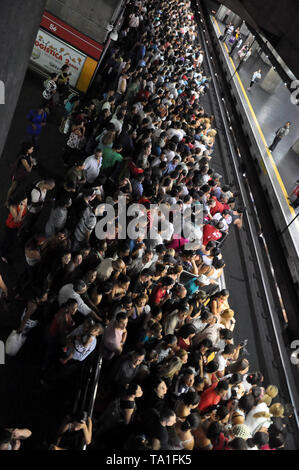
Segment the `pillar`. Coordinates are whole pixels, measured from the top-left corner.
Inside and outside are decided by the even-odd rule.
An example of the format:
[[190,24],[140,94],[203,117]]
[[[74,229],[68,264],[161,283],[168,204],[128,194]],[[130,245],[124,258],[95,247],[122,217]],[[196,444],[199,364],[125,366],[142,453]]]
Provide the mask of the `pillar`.
[[45,6],[46,0],[28,0],[24,1],[16,0],[1,0],[0,31],[0,55],[1,59],[0,80],[0,156],[1,156],[11,124],[32,51],[33,45],[40,23]]
[[271,68],[266,75],[262,81],[260,85],[262,89],[271,94],[274,94],[279,85],[283,82],[273,67],[271,67]]
[[299,137],[294,144],[293,143],[292,150],[299,155]]

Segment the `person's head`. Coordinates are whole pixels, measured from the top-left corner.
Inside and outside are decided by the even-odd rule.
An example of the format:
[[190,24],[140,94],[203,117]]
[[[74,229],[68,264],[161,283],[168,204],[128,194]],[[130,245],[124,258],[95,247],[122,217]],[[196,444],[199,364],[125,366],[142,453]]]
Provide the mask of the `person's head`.
[[240,358],[229,367],[229,371],[233,373],[239,373],[243,375],[247,373],[249,368],[249,361],[245,358]]
[[181,360],[182,364],[186,364],[188,360],[188,355],[187,351],[186,351],[182,349],[180,349],[180,350],[176,352],[176,356]]
[[215,411],[212,415],[213,419],[218,422],[224,424],[226,424],[228,421],[230,417],[230,413],[227,407],[223,405],[218,405],[216,410]]
[[44,289],[36,289],[35,292],[34,296],[37,302],[39,303],[43,303],[47,301],[48,297],[48,291]]
[[260,385],[263,381],[264,380],[263,376],[261,372],[257,371],[258,372],[253,372],[248,375],[247,374],[246,380],[248,383],[254,386],[255,385]]
[[54,189],[55,185],[55,183],[54,179],[50,178],[48,178],[44,180],[43,181],[42,185],[45,190],[49,191],[53,189]]
[[75,292],[79,294],[83,294],[87,291],[87,287],[86,283],[82,280],[80,279],[75,282],[73,286]]
[[122,259],[118,259],[112,262],[112,267],[115,273],[116,272],[122,272],[125,268],[126,266],[123,260]]
[[0,450],[11,450],[12,448],[11,442],[12,438],[12,436],[11,432],[6,429],[2,427],[0,427]]
[[125,312],[121,312],[116,315],[116,327],[121,330],[124,330],[126,328],[128,321],[127,314]]
[[73,315],[77,312],[78,308],[78,304],[76,300],[71,298],[72,299],[68,299],[63,306],[64,306],[65,310],[68,314]]
[[128,290],[130,283],[130,277],[126,275],[121,273],[117,279],[117,283],[120,287],[121,288],[125,290]]
[[267,433],[261,432],[256,432],[252,438],[248,439],[247,440],[246,442],[248,447],[251,448],[255,446],[256,446],[259,448],[269,443],[269,436]]
[[253,407],[254,407],[255,403],[254,397],[250,394],[249,394],[241,397],[238,404],[239,408],[245,412],[245,414],[249,413]]
[[225,345],[222,355],[228,358],[232,358],[235,351],[235,347],[234,345],[229,343]]
[[246,440],[240,437],[235,437],[235,438],[231,440],[228,444],[228,449],[233,450],[248,450],[248,448]]
[[139,398],[143,395],[143,391],[140,385],[135,383],[130,383],[132,384],[129,384],[126,390],[126,394],[135,398]]
[[165,381],[160,378],[155,378],[155,379],[152,384],[153,389],[156,394],[157,394],[159,398],[164,398],[166,394],[168,389],[166,384]]
[[100,160],[102,157],[102,152],[101,150],[97,150],[95,153],[95,157],[97,161],[101,161]]
[[278,388],[274,385],[269,385],[266,390],[264,396],[262,397],[262,401],[266,403],[269,408],[271,404],[274,397],[275,398],[278,394]]
[[21,154],[24,155],[31,155],[33,153],[34,149],[34,147],[32,143],[30,142],[24,142],[22,145],[21,150]]
[[270,414],[276,417],[284,418],[284,406],[280,403],[275,403],[271,405],[269,409]]
[[230,308],[223,310],[221,313],[221,319],[226,320],[231,320],[234,316],[234,311],[231,309]]
[[177,337],[175,335],[169,334],[165,336],[163,342],[166,348],[174,348],[177,344]]
[[290,127],[291,123],[292,122],[287,121],[289,122],[286,122],[285,126],[288,128]]
[[191,390],[187,391],[189,392],[183,394],[182,397],[182,399],[183,403],[191,409],[195,409],[198,405],[200,400],[199,394],[198,393]]
[[203,378],[198,375],[196,377],[195,375],[193,387],[195,390],[195,391],[199,393],[203,391],[205,387],[205,382]]
[[176,422],[176,415],[174,411],[170,409],[165,408],[160,414],[160,423],[164,426],[170,427],[174,425]]
[[283,433],[279,433],[275,435],[269,435],[269,445],[271,449],[276,449],[283,448],[285,444],[285,437]]
[[212,374],[218,371],[219,367],[219,363],[218,360],[214,359],[213,360],[208,362],[204,367],[204,371],[209,374]]
[[226,381],[224,380],[219,382],[216,388],[217,392],[217,394],[221,396],[221,398],[225,398],[226,394],[227,395],[229,388],[229,383]]
[[188,416],[187,417],[184,422],[181,423],[180,427],[181,431],[185,432],[190,431],[196,430],[200,424],[201,420],[200,416],[196,413],[193,413]]
[[96,337],[102,334],[103,332],[103,328],[101,324],[99,323],[94,323],[90,328],[88,334],[89,332],[89,335]]
[[146,351],[144,348],[136,348],[133,352],[131,358],[132,363],[134,367],[136,367],[140,365],[143,361],[145,357]]
[[192,387],[194,383],[194,379],[195,373],[193,369],[189,368],[188,368],[184,371],[182,379],[185,385],[189,387]]

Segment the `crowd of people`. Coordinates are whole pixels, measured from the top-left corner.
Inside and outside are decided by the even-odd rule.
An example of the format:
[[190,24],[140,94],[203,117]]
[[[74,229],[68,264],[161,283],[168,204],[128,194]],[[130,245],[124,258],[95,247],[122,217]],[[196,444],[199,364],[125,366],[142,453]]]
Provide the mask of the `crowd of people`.
[[[220,286],[225,264],[220,248],[231,230],[242,230],[244,208],[238,204],[238,194],[213,168],[217,132],[214,118],[203,105],[210,81],[204,70],[204,55],[190,2],[173,0],[132,1],[128,3],[123,26],[117,43],[111,48],[102,72],[101,88],[96,96],[86,98],[76,93],[68,93],[69,68],[65,65],[60,74],[48,78],[39,108],[28,114],[28,134],[32,139],[24,144],[14,166],[13,181],[7,196],[8,215],[1,250],[2,262],[13,263],[16,245],[23,247],[27,267],[16,287],[15,295],[26,300],[18,328],[8,338],[6,348],[7,354],[16,355],[36,327],[41,328],[40,340],[43,346],[41,386],[49,389],[77,374],[85,360],[99,345],[103,359],[95,410],[92,420],[87,414],[68,418],[57,434],[57,442],[51,442],[51,449],[72,448],[74,436],[81,432],[88,449],[219,450],[266,450],[283,448],[286,436],[283,405],[275,400],[279,393],[275,385],[265,384],[262,372],[253,370],[244,352],[244,342],[234,344],[234,331],[238,318],[230,304],[230,292]],[[34,154],[48,117],[63,102],[63,115],[59,130],[66,138],[62,157],[66,171],[62,182],[45,177],[28,187],[27,181],[33,168],[38,162]],[[145,229],[151,228],[155,222],[150,206],[156,204],[157,236],[153,239],[146,236],[120,238],[122,223],[117,203],[121,196],[128,207],[136,202],[144,207]],[[30,437],[30,430],[13,430],[2,427],[0,441],[0,449],[15,449],[18,435]],[[96,227],[106,216],[107,204],[115,208],[115,217],[106,223],[115,227],[114,236],[99,237]],[[176,232],[172,217],[167,220],[158,204],[181,211],[182,231]],[[42,234],[35,228],[50,197],[53,205]],[[194,212],[199,205],[203,210],[203,223],[195,224]],[[7,295],[7,288],[1,280],[2,295]],[[183,230],[188,225],[190,237]]]

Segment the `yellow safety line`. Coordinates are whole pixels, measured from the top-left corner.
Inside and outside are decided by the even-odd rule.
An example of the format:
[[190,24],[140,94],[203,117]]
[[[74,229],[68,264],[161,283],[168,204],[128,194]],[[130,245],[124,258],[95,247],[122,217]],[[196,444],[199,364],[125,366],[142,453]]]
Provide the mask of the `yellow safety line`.
[[[285,187],[278,170],[276,164],[270,151],[268,148],[266,140],[259,123],[256,116],[243,85],[243,84],[237,71],[234,63],[231,57],[229,57],[242,91],[247,102],[249,108],[251,112],[252,116],[262,140],[274,171],[278,182],[280,186],[289,209],[292,216],[294,217],[296,214],[293,207],[290,204],[288,200],[288,195]],[[217,20],[213,17],[212,17],[220,34],[222,34],[218,24]],[[224,42],[223,44],[229,56],[229,51],[227,45]],[[298,232],[299,230],[299,223],[296,219],[295,222]]]

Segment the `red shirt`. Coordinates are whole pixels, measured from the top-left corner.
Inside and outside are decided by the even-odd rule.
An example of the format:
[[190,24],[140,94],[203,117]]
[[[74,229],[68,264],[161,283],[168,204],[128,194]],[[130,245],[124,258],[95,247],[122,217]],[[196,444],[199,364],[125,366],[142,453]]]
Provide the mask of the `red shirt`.
[[225,437],[223,433],[220,433],[219,438],[217,443],[213,445],[213,450],[225,450],[229,441],[229,439]]
[[216,393],[215,389],[219,383],[217,382],[216,382],[202,393],[200,398],[200,402],[198,406],[198,409],[200,412],[205,410],[211,406],[216,405],[221,401],[221,396]]
[[295,188],[292,193],[292,195],[296,195],[298,198],[299,194],[299,183]]
[[214,208],[213,206],[210,210],[211,215],[213,216],[217,213],[219,212],[222,213],[224,209],[224,205],[217,200],[216,196],[212,196],[212,200],[213,198],[216,202],[216,204]]
[[166,294],[168,288],[161,286],[158,285],[153,291],[152,295],[151,296],[151,300],[155,305],[159,305],[160,303],[163,299]]
[[222,237],[222,233],[215,227],[214,226],[209,224],[205,224],[203,227],[203,245],[206,246],[209,241],[212,240],[216,241]]
[[186,343],[182,337],[179,337],[178,342],[178,346],[182,349],[183,349],[188,352],[189,350],[190,352],[191,345],[187,344]]

